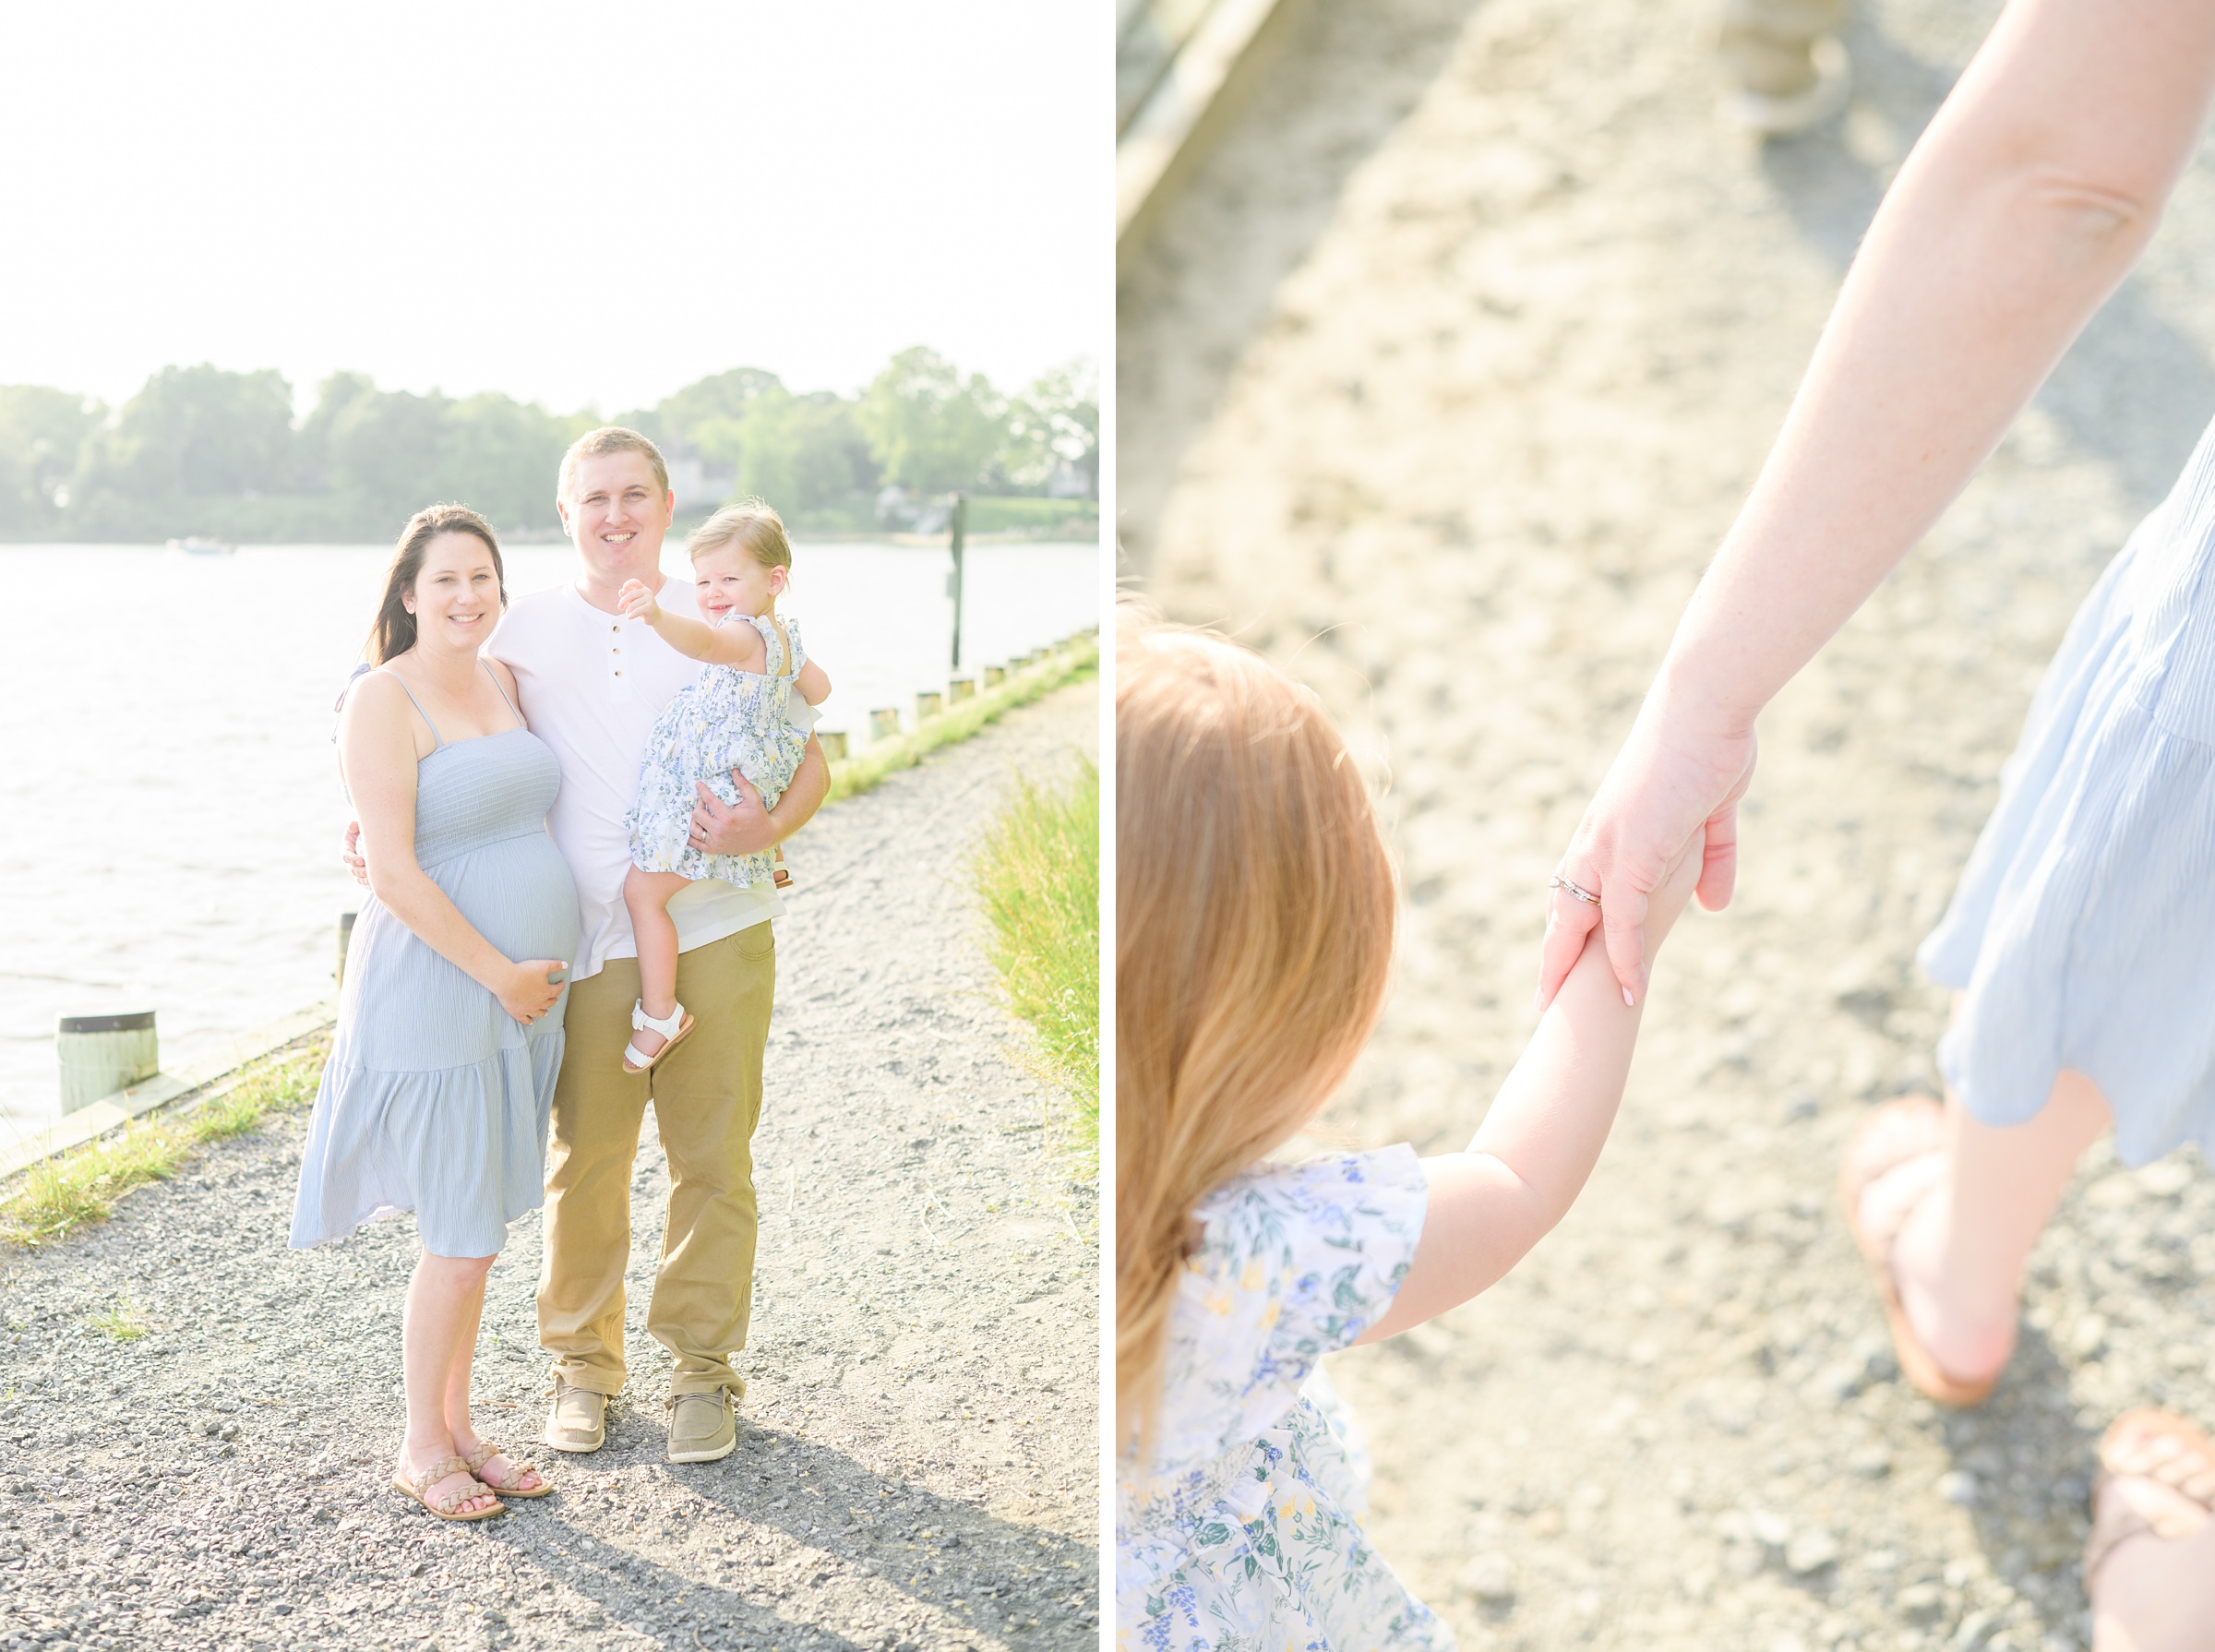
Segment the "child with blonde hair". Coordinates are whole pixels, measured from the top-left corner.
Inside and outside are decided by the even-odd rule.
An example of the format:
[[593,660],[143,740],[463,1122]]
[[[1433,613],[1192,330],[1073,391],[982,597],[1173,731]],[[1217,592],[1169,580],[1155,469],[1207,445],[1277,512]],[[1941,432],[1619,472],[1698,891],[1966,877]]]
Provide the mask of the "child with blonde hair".
[[[1371,1550],[1361,1525],[1367,1493],[1343,1416],[1319,1369],[1324,1353],[1398,1334],[1465,1301],[1501,1278],[1564,1214],[1594,1165],[1622,1095],[1640,1012],[1625,1006],[1598,940],[1574,968],[1464,1152],[1419,1159],[1410,1146],[1268,1163],[1341,1083],[1376,1022],[1386,993],[1395,926],[1395,876],[1369,794],[1343,741],[1311,694],[1225,637],[1127,617],[1118,649],[1118,865],[1146,869],[1119,886],[1117,933],[1117,1613],[1119,1646],[1154,1652],[1242,1647],[1443,1647],[1453,1635]],[[1664,882],[1646,928],[1650,949],[1682,909],[1698,874],[1696,860]]]
[[696,1024],[675,998],[679,940],[667,903],[691,881],[713,877],[741,887],[775,880],[777,868],[770,853],[715,856],[692,845],[688,828],[701,783],[729,805],[740,800],[730,772],[736,769],[759,792],[763,808],[773,808],[803,760],[817,705],[830,693],[830,679],[808,654],[791,620],[776,616],[775,600],[787,589],[793,556],[781,517],[764,502],[751,498],[716,511],[687,542],[706,623],[664,610],[642,581],[627,581],[617,595],[621,613],[644,622],[677,652],[703,663],[704,670],[668,705],[649,736],[637,797],[628,819],[632,862],[623,888],[636,941],[641,994],[632,1012],[633,1037],[622,1055],[626,1073],[649,1071]]

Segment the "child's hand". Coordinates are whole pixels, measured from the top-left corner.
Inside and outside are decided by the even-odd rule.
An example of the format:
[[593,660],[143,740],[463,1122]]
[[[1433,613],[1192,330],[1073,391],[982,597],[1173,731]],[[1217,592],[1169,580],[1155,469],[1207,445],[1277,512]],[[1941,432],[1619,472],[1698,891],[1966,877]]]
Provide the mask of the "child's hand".
[[627,617],[653,625],[659,617],[659,608],[653,592],[641,581],[634,579],[627,581],[617,593],[618,609]]

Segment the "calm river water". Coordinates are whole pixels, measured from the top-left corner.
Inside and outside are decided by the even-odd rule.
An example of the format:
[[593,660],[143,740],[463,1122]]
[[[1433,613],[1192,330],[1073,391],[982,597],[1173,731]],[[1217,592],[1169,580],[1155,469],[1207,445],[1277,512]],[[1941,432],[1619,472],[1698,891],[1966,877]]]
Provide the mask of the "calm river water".
[[[357,903],[335,856],[347,812],[334,771],[332,701],[358,656],[389,547],[277,547],[201,557],[149,547],[0,546],[0,565],[22,618],[0,656],[0,1136],[54,1116],[58,1084],[53,1036],[57,1015],[157,1009],[162,1065],[173,1068],[329,993],[335,915]],[[898,705],[907,720],[916,690],[943,686],[952,618],[945,549],[876,544],[800,544],[786,604],[836,685],[821,724],[862,738],[870,707]],[[1098,553],[1089,545],[973,545],[966,556],[964,668],[1021,653],[1099,622]],[[574,552],[566,545],[507,549],[511,597],[573,578]],[[689,577],[674,547],[665,566]]]

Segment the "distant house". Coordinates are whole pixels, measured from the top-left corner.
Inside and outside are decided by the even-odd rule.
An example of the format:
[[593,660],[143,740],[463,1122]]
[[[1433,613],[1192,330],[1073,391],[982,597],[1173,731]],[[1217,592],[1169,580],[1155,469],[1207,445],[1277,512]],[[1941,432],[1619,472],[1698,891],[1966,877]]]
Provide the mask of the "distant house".
[[687,516],[713,509],[731,497],[736,487],[736,471],[712,469],[697,457],[670,457],[668,462],[670,486],[676,496],[678,512]]

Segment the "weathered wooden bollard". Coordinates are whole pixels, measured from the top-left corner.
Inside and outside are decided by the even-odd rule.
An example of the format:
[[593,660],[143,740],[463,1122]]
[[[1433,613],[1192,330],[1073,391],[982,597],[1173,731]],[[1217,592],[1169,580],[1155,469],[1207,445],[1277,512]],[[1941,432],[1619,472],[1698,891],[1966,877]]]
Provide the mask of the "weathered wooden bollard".
[[1005,681],[1006,668],[1001,665],[988,665],[983,668],[983,678],[984,686],[987,689],[1000,686]]
[[154,1011],[127,1013],[59,1018],[56,1039],[60,1071],[60,1109],[65,1115],[152,1077],[160,1071]]
[[342,911],[338,915],[336,926],[336,952],[334,973],[334,980],[339,987],[342,988],[351,936],[357,914],[352,911]]
[[816,736],[826,760],[844,760],[848,754],[848,737],[845,731],[819,731]]
[[958,676],[949,679],[947,697],[949,704],[957,703],[973,696],[976,690],[974,678]]
[[916,697],[916,713],[918,723],[927,718],[939,715],[942,707],[942,698],[940,693],[936,691],[919,691]]
[[869,730],[872,742],[887,739],[897,736],[899,729],[899,715],[896,708],[880,708],[872,710],[869,714]]

